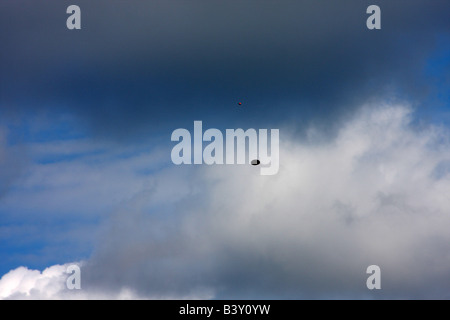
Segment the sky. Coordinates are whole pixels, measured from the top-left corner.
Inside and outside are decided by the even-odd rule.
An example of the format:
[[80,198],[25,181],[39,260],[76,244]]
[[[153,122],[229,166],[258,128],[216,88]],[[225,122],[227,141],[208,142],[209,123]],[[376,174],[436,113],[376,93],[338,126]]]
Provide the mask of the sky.
[[[450,299],[450,100],[450,3],[446,0],[335,1],[201,0],[60,1],[2,0],[0,10],[0,299]],[[171,160],[171,133],[179,127],[193,131],[194,121],[201,120],[205,128],[280,129],[280,166],[277,175],[261,176],[258,167],[247,165],[175,165]],[[81,265],[82,290],[68,290],[65,286],[67,265]],[[68,30],[66,8],[74,3],[81,8],[81,30]],[[377,264],[381,270],[382,290],[368,290],[366,268]],[[381,30],[368,30],[366,7],[374,4],[381,8]]]

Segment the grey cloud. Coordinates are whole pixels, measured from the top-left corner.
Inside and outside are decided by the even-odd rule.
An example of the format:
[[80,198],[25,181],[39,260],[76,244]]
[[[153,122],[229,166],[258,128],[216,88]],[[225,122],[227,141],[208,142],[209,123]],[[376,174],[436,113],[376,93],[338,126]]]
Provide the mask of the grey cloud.
[[[215,298],[447,298],[450,267],[448,263],[449,184],[448,175],[435,179],[431,174],[440,163],[450,157],[450,153],[437,151],[449,133],[433,127],[416,133],[410,126],[410,109],[399,106],[378,108],[370,106],[341,128],[335,140],[324,145],[310,145],[286,138],[281,150],[282,164],[278,175],[271,177],[258,176],[252,167],[220,167],[188,168],[178,167],[154,176],[150,188],[117,210],[105,229],[101,242],[84,269],[87,290],[102,288],[107,292],[126,287],[133,288],[141,295],[169,296],[175,294],[187,296],[206,291],[211,292]],[[366,289],[366,268],[373,264],[380,265],[382,272],[382,290],[377,292]],[[170,186],[174,186],[172,201],[160,200],[157,190]]]

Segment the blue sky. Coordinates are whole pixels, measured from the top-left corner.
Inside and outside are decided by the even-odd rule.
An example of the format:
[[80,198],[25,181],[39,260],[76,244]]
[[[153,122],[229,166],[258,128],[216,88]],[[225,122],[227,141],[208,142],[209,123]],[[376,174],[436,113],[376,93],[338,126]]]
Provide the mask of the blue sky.
[[[450,106],[450,30],[448,1],[435,1],[431,7],[426,1],[376,1],[382,10],[382,29],[369,31],[365,26],[366,8],[374,1],[296,1],[196,1],[131,1],[133,5],[115,1],[77,1],[82,11],[82,29],[69,31],[65,25],[67,1],[3,1],[0,5],[0,277],[21,266],[41,270],[54,265],[85,261],[86,292],[112,294],[127,287],[141,297],[198,297],[229,298],[418,297],[418,289],[425,296],[450,297],[442,279],[450,274],[447,258],[450,203],[446,199],[450,184],[448,175]],[[192,130],[194,120],[201,120],[207,128],[281,128],[280,173],[272,177],[259,177],[251,166],[174,166],[170,159],[172,130],[182,127]],[[365,282],[365,268],[376,260],[387,270],[386,289],[378,296],[356,285]],[[411,283],[400,275],[410,265],[410,277],[420,279]]]

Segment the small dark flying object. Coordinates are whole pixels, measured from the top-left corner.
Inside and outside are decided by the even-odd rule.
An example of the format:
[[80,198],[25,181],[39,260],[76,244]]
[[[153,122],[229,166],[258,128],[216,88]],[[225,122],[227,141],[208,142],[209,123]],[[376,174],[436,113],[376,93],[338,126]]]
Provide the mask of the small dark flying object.
[[260,161],[257,159],[254,160],[253,161],[252,159],[251,164],[255,166],[260,164]]

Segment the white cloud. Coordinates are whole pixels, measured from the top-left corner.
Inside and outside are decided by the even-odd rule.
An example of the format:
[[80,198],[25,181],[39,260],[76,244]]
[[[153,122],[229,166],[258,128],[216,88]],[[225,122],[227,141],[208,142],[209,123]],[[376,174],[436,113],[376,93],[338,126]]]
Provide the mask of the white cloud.
[[35,270],[31,270],[25,267],[20,267],[9,272],[0,279],[0,298],[4,299],[8,298],[13,299],[24,299],[28,298],[43,299],[48,299],[53,297],[61,291],[65,284],[65,276],[66,266],[62,265],[56,265],[46,269],[42,272]]
[[[71,264],[69,263],[64,265],[55,265],[45,269],[41,272],[38,270],[31,270],[25,267],[19,267],[5,274],[0,280],[0,300],[8,299],[21,300],[59,300],[63,299],[78,300],[102,300],[106,299],[125,300],[152,299],[207,299],[212,297],[206,291],[197,296],[143,296],[138,294],[133,290],[129,288],[122,288],[116,291],[111,290],[107,292],[94,289],[90,290],[77,289],[69,290],[65,284],[69,275],[66,271]],[[75,263],[79,266],[83,263]]]
[[[450,172],[450,133],[444,129],[434,126],[418,129],[411,126],[411,109],[403,106],[367,106],[341,127],[335,138],[325,141],[316,137],[317,131],[313,130],[308,138],[300,140],[281,131],[280,170],[276,176],[260,176],[258,169],[252,166],[175,166],[158,171],[145,179],[145,187],[135,188],[109,218],[93,255],[83,267],[83,281],[89,286],[81,290],[80,297],[90,298],[92,292],[104,292],[109,297],[120,297],[119,293],[128,288],[138,297],[214,297],[218,298],[349,297],[355,298],[376,297],[449,297],[450,277]],[[365,286],[367,265],[378,264],[382,271],[382,292],[369,292]],[[0,290],[4,297],[15,297],[24,292],[19,287],[1,279]],[[53,296],[54,287],[35,283],[28,290],[37,286],[42,294]],[[27,273],[39,277],[33,271],[16,269],[13,278]]]

